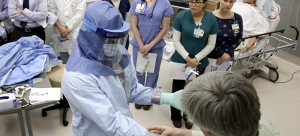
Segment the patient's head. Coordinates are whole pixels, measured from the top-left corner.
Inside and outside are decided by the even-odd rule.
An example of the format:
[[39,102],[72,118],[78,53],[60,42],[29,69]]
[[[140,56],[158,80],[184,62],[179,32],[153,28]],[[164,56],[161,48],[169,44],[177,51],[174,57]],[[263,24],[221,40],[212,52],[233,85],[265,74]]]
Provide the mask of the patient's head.
[[256,136],[258,133],[258,126],[261,114],[260,111],[260,105],[258,96],[254,86],[243,77],[230,72],[212,72],[200,76],[189,83],[185,89],[181,99],[182,105],[184,109],[195,123],[199,126],[206,136]]
[[243,0],[244,3],[253,4],[255,5],[256,4],[256,0]]

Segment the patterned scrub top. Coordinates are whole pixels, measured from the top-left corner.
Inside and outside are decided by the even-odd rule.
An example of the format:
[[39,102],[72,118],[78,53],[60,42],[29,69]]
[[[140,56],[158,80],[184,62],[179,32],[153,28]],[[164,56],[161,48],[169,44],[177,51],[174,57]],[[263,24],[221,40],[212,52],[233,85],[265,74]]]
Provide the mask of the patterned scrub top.
[[[225,53],[229,54],[232,59],[233,57],[235,48],[238,47],[241,42],[241,41],[243,34],[243,22],[242,18],[239,14],[235,13],[234,12],[234,17],[230,19],[223,19],[216,17],[219,27],[219,31],[217,35],[217,38],[215,48],[208,56],[210,58],[214,58],[216,59],[220,57]],[[233,28],[234,25],[236,28],[238,23],[238,27],[235,31]]]

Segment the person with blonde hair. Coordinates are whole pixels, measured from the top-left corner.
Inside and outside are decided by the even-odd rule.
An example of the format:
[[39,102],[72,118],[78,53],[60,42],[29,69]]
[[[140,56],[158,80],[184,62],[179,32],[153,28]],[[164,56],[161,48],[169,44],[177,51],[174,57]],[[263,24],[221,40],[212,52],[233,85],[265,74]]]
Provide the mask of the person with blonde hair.
[[238,14],[232,11],[231,10],[236,0],[219,0],[219,8],[211,13],[216,17],[219,27],[219,31],[217,35],[217,38],[215,48],[207,57],[217,59],[216,63],[219,65],[226,61],[230,61],[234,58],[234,54],[235,48],[236,48],[240,45],[243,35],[243,22],[242,17]]

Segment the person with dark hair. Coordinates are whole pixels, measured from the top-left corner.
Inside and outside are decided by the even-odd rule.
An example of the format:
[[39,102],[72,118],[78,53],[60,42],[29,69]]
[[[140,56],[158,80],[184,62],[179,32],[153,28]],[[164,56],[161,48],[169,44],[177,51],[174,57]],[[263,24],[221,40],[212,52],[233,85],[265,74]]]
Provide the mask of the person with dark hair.
[[[207,0],[189,0],[189,10],[186,10],[179,13],[175,19],[172,24],[173,30],[173,43],[176,50],[172,56],[170,60],[175,63],[185,64],[185,67],[190,67],[196,69],[201,75],[205,69],[208,65],[207,55],[213,50],[215,46],[216,38],[218,31],[218,24],[216,18],[209,12],[204,9],[207,3]],[[171,107],[171,120],[173,121],[173,125],[179,129],[182,125],[182,118],[184,121],[186,128],[191,129],[193,125],[193,123],[189,121],[185,114],[181,115],[181,111],[180,111],[175,108]],[[175,92],[179,90],[183,89],[186,83],[184,79],[173,79],[172,86],[172,92]]]
[[[211,72],[202,75],[192,81],[182,90],[174,94],[167,94],[170,96],[168,102],[174,106],[186,112],[196,124],[200,127],[201,131],[195,131],[180,129],[164,126],[158,126],[149,128],[148,130],[157,132],[163,136],[279,136],[278,132],[268,121],[261,119],[260,104],[258,95],[254,87],[246,78],[230,72]],[[161,96],[166,96],[166,94],[162,94]]]

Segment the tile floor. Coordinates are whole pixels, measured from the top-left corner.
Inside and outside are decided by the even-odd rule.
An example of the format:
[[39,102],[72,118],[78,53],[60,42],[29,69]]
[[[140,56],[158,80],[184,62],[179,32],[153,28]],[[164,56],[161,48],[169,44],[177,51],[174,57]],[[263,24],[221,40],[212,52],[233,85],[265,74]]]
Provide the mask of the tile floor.
[[[259,94],[261,105],[262,117],[272,122],[279,131],[282,136],[299,136],[300,134],[299,128],[300,124],[300,85],[300,72],[295,74],[292,80],[287,83],[273,83],[267,80],[260,78],[256,78],[253,82]],[[31,112],[31,121],[33,129],[33,134],[36,136],[72,136],[71,127],[71,111],[68,112],[68,119],[70,123],[67,127],[63,127],[61,120],[62,111],[56,110],[49,112],[47,117],[41,117],[41,109],[36,109]],[[140,110],[136,110],[133,104],[129,104],[135,120],[143,126],[148,127],[155,125],[163,125],[172,126],[172,123],[170,119],[170,113],[169,106],[164,105],[160,106],[155,105],[148,111]],[[13,114],[9,115],[0,115],[0,136],[21,136],[18,121],[17,114]],[[300,66],[293,63],[288,62],[289,58],[284,59],[274,56],[273,58],[278,62],[279,66],[278,71],[280,75],[278,82],[285,81],[291,78],[293,72],[300,70]],[[171,91],[171,80],[168,72],[161,72],[158,83],[158,85],[163,87],[167,91]],[[161,70],[167,71],[168,67],[168,63],[163,60]],[[192,129],[199,129],[196,125]]]

